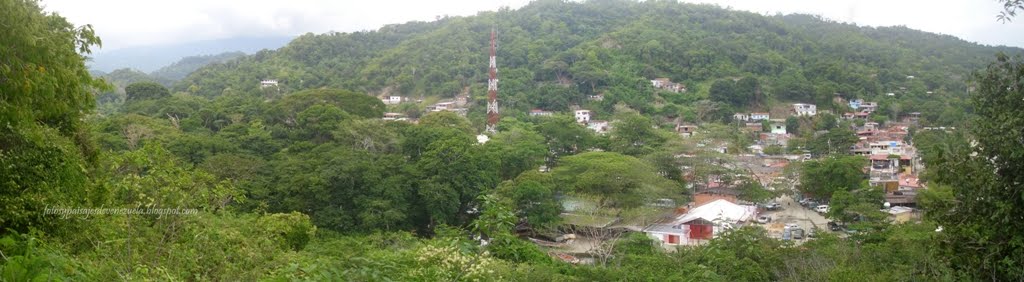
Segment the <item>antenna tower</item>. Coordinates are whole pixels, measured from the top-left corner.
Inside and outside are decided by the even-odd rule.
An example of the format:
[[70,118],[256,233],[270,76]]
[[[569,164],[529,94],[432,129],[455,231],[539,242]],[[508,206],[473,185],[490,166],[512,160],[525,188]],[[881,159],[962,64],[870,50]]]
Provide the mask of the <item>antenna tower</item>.
[[496,125],[499,119],[499,113],[497,97],[498,85],[496,61],[496,49],[495,32],[492,28],[490,46],[489,69],[488,90],[487,117],[486,132],[491,133],[496,133]]

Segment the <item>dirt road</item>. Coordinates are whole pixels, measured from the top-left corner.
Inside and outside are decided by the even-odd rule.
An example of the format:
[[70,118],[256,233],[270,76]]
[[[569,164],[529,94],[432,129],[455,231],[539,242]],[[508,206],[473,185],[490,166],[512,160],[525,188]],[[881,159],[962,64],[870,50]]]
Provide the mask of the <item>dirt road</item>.
[[764,226],[772,237],[781,238],[785,224],[796,224],[805,231],[810,231],[814,227],[818,227],[817,232],[829,232],[827,225],[828,219],[814,211],[801,206],[788,195],[785,195],[775,200],[783,206],[781,210],[764,212],[760,215],[767,215],[772,217],[772,222]]

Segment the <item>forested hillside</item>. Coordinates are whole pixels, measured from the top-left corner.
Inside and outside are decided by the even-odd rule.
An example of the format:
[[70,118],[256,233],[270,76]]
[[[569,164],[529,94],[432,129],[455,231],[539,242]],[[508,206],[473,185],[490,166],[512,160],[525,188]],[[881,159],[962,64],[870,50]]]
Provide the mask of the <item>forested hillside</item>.
[[[470,86],[475,97],[484,97],[488,35],[492,28],[498,32],[498,55],[503,105],[510,116],[535,108],[563,111],[573,104],[585,104],[587,95],[606,94],[606,99],[595,106],[608,113],[620,101],[647,114],[695,119],[692,101],[706,99],[712,82],[720,79],[753,77],[766,99],[724,106],[712,118],[725,120],[736,107],[768,108],[775,101],[799,101],[819,104],[828,109],[834,95],[880,101],[883,112],[922,112],[929,121],[951,125],[962,119],[967,74],[982,67],[994,52],[1021,53],[1020,48],[988,47],[945,36],[898,27],[860,27],[804,15],[766,16],[705,5],[680,4],[669,1],[591,1],[584,3],[539,0],[520,9],[484,12],[472,17],[445,18],[435,22],[417,22],[387,26],[376,31],[313,35],[305,34],[277,51],[266,51],[223,65],[215,65],[199,70],[176,85],[174,89],[212,98],[227,89],[246,92],[256,90],[259,79],[278,78],[285,92],[308,88],[333,87],[379,94],[452,97]],[[662,76],[687,85],[690,91],[684,95],[649,95],[653,91],[645,81]]]

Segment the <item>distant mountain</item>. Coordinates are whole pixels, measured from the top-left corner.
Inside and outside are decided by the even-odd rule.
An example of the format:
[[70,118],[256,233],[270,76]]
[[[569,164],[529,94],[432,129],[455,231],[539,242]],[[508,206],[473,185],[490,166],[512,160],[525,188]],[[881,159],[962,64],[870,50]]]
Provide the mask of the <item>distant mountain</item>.
[[237,51],[235,52],[228,52],[215,55],[208,55],[192,56],[186,57],[170,65],[161,68],[148,74],[161,81],[178,81],[197,69],[212,63],[221,63],[246,55],[243,52]]
[[151,72],[189,56],[221,54],[227,52],[238,52],[253,53],[265,49],[277,49],[288,43],[294,37],[286,36],[276,36],[274,37],[236,38],[202,41],[164,45],[128,48],[108,51],[101,51],[95,54],[89,64],[89,69],[107,72],[111,72],[117,69],[128,68],[139,70],[145,72]]

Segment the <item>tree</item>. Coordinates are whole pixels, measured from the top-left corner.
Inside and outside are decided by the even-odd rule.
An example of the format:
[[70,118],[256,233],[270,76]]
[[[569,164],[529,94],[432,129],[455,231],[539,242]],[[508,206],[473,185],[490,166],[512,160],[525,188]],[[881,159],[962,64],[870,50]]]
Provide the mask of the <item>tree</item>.
[[798,117],[794,116],[790,116],[785,119],[786,130],[787,132],[794,135],[799,135],[800,133],[800,120]]
[[664,140],[653,127],[653,122],[648,118],[636,113],[628,113],[620,116],[619,120],[613,124],[611,140],[612,149],[616,151],[627,155],[636,156],[642,155],[650,152],[652,148],[657,146],[664,142]]
[[66,135],[75,132],[82,116],[94,108],[95,104],[91,92],[95,88],[108,88],[102,82],[91,77],[85,65],[85,55],[90,55],[92,46],[99,46],[101,42],[90,25],[76,27],[57,14],[44,12],[36,1],[20,1],[5,0],[0,3],[0,22],[5,28],[0,34],[0,41],[6,46],[0,50],[0,57],[5,58],[0,69],[0,117],[6,129],[24,122],[40,122],[57,129]]
[[1017,9],[1024,10],[1024,0],[997,0],[1003,3],[1004,8],[997,17],[1001,21],[1005,23],[1013,20],[1011,19],[1017,15]]
[[973,143],[963,138],[949,138],[947,143],[929,148],[925,155],[930,160],[929,167],[936,183],[946,185],[931,196],[926,197],[929,210],[928,215],[944,228],[941,236],[945,252],[954,267],[979,279],[990,280],[1024,280],[1024,269],[1020,268],[1024,260],[1024,235],[1019,232],[1024,226],[1024,221],[1019,220],[1019,215],[1024,213],[1024,203],[1020,183],[1024,183],[1024,150],[1021,142],[1024,138],[1024,133],[1020,129],[1024,124],[1024,114],[1019,110],[1024,99],[1024,62],[1020,56],[1012,58],[1002,54],[984,71],[973,75],[979,89],[970,97],[977,116],[972,123]]
[[821,160],[805,162],[802,167],[803,172],[800,176],[800,187],[802,191],[816,198],[823,199],[831,198],[833,193],[837,191],[848,191],[859,188],[864,178],[862,170],[867,161],[862,157],[852,156],[833,156]]
[[681,192],[676,184],[656,174],[654,168],[638,159],[616,153],[602,152],[589,152],[578,155],[563,158],[560,166],[556,168],[555,173],[562,183],[570,187],[572,192],[581,195],[595,198],[599,208],[608,208],[629,209],[639,207],[650,202],[655,199],[672,197],[674,193]]
[[[44,12],[36,1],[12,0],[0,0],[0,45],[0,121],[0,207],[0,226],[4,226],[0,234],[11,232],[27,232],[32,229],[48,232],[74,232],[74,221],[54,220],[55,215],[45,215],[45,206],[62,205],[81,205],[98,196],[89,186],[88,172],[96,166],[97,152],[82,125],[84,118],[95,106],[92,90],[109,88],[102,82],[91,77],[85,65],[85,56],[91,53],[91,48],[101,43],[90,25],[76,27],[57,14]],[[67,229],[57,230],[59,225]]]
[[594,142],[594,132],[576,123],[572,117],[568,116],[553,116],[555,117],[545,118],[537,127],[537,131],[544,136],[548,146],[549,156],[549,161],[552,161],[559,157],[567,155],[571,155],[583,150],[590,148]]
[[856,135],[855,132],[847,127],[840,127],[838,128],[834,128],[825,133],[815,137],[811,140],[808,140],[807,149],[813,153],[818,155],[835,154],[847,154],[852,146],[856,144],[859,140]]
[[544,138],[537,133],[526,129],[518,128],[514,128],[507,131],[503,131],[496,134],[484,145],[486,151],[500,161],[501,159],[499,171],[502,180],[506,180],[514,178],[523,172],[530,170],[536,169],[542,164],[547,153],[547,149],[544,143]]
[[446,111],[442,111],[438,112],[433,112],[423,116],[420,120],[420,125],[429,127],[444,128],[449,128],[461,131],[470,134],[474,132],[472,126],[466,118],[462,117],[455,113]]
[[137,101],[159,99],[169,97],[170,93],[168,89],[159,83],[146,81],[142,82],[137,82],[129,85],[124,89],[127,96],[127,101]]

